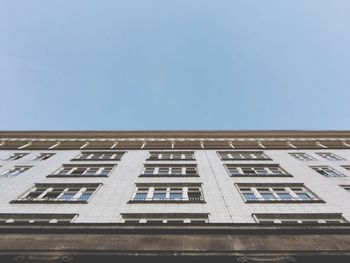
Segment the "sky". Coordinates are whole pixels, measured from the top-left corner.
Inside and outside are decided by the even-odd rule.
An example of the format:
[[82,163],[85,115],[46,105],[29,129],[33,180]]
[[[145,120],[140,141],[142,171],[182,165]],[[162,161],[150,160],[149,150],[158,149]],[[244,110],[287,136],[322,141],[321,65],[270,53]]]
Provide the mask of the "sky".
[[350,0],[209,0],[110,0],[70,0],[0,0],[0,130],[285,130],[345,130],[350,128]]

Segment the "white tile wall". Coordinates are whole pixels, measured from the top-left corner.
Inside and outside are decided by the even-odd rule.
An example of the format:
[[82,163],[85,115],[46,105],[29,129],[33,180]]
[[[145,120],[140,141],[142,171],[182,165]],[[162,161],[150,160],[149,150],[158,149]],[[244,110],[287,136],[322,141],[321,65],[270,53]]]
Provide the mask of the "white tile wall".
[[[0,150],[0,174],[16,165],[29,165],[34,166],[23,174],[16,177],[0,177],[0,213],[76,213],[80,215],[75,222],[93,222],[100,223],[121,222],[121,213],[167,213],[209,213],[210,222],[221,223],[254,223],[252,213],[342,213],[345,218],[350,221],[350,194],[338,185],[350,184],[350,172],[340,165],[350,165],[350,150],[299,150],[309,154],[316,158],[316,161],[300,161],[287,154],[297,150],[269,150],[263,151],[274,160],[258,162],[277,163],[294,176],[289,178],[281,177],[272,178],[242,177],[236,178],[230,177],[215,150],[196,150],[195,155],[200,177],[173,177],[155,178],[139,177],[148,156],[148,150],[128,150],[121,161],[101,161],[97,163],[114,163],[119,164],[108,178],[47,178],[46,176],[53,172],[63,164],[74,163],[71,159],[77,156],[81,152],[76,150],[48,151],[16,151],[31,153],[17,161],[4,161],[6,157],[15,151]],[[327,203],[289,204],[246,204],[234,184],[243,182],[276,183],[296,182],[302,183]],[[128,204],[135,188],[135,184],[145,182],[201,182],[206,203],[182,204]],[[87,204],[10,204],[10,201],[15,199],[33,186],[37,183],[103,183],[102,187],[94,195]],[[312,165],[329,165],[348,176],[341,178],[326,178],[308,167]],[[329,161],[319,156],[314,152],[332,152],[344,158],[342,161]],[[55,152],[54,156],[44,161],[31,161],[39,152]],[[225,161],[230,164],[237,161]],[[252,163],[254,161],[244,161]]]

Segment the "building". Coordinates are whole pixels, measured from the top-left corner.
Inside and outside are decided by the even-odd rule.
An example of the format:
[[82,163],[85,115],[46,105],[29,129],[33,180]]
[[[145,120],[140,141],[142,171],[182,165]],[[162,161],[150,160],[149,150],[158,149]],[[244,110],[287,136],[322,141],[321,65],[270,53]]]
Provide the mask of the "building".
[[208,259],[231,262],[350,262],[350,131],[155,131],[123,132],[40,132],[2,131],[0,138],[0,262],[117,262],[117,260],[147,262],[179,261],[190,262]]

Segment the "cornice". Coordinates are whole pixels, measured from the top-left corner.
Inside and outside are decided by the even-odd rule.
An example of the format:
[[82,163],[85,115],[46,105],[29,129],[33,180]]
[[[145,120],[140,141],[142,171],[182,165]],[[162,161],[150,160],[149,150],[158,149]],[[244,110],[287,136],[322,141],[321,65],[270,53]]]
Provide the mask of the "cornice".
[[0,131],[0,137],[15,138],[22,137],[27,138],[31,137],[42,138],[229,138],[253,138],[257,137],[268,138],[274,138],[278,137],[283,138],[290,137],[301,138],[324,137],[350,137],[350,130],[344,130],[340,131],[332,130],[190,130],[180,130],[176,131],[166,130],[132,131],[33,131],[27,130],[29,131]]

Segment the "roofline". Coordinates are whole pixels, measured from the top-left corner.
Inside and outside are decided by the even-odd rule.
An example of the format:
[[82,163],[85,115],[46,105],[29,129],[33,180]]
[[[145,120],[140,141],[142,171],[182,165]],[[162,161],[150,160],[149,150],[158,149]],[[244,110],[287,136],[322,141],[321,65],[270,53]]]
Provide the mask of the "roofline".
[[264,137],[268,138],[279,137],[301,137],[305,138],[318,137],[350,137],[350,130],[133,130],[105,131],[89,130],[85,131],[81,130],[76,130],[72,131],[66,130],[20,130],[5,130],[0,132],[0,137],[15,138],[20,137],[24,138],[28,137],[49,138],[69,138],[73,137],[78,138],[86,138],[91,137],[102,138],[130,138],[135,137],[150,138],[154,137],[163,138],[172,138],[180,137],[184,138],[188,137],[193,138],[209,138],[216,137],[220,138],[235,137],[249,138],[254,137]]

